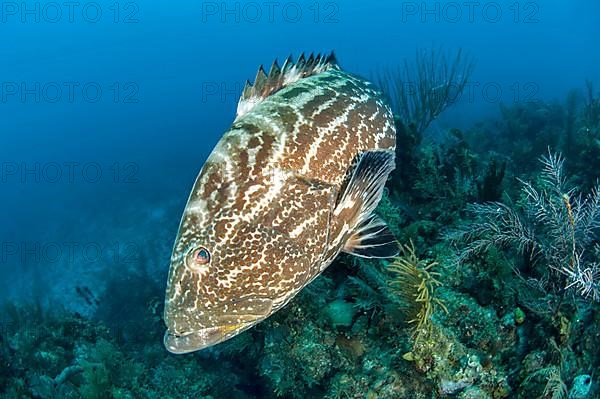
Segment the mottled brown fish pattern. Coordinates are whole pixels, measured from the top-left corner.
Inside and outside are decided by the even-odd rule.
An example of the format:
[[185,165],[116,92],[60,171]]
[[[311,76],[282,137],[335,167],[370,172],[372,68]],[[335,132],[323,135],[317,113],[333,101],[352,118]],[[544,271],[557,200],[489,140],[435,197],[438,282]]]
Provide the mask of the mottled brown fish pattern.
[[371,214],[379,199],[388,174],[394,167],[395,131],[392,112],[380,92],[369,82],[341,70],[332,56],[301,58],[295,63],[288,59],[282,68],[275,63],[267,75],[261,67],[253,86],[247,84],[239,104],[236,118],[231,127],[222,137],[205,163],[196,181],[183,214],[172,255],[166,293],[164,318],[168,329],[164,345],[173,353],[185,353],[208,347],[232,337],[264,319],[282,307],[330,264],[342,250],[361,256],[394,256],[395,242],[385,224]]

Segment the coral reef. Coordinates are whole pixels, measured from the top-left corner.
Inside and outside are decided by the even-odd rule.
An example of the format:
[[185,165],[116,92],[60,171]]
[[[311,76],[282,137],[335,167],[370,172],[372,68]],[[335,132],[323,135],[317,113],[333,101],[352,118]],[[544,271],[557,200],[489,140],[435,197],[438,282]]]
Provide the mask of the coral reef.
[[474,69],[475,63],[474,59],[465,55],[461,49],[453,53],[440,49],[428,51],[417,50],[415,59],[411,62],[406,59],[403,65],[391,70],[380,70],[375,73],[374,80],[382,90],[389,98],[395,118],[397,144],[396,149],[396,155],[397,163],[403,165],[392,173],[393,184],[391,188],[400,194],[412,189],[414,184],[413,179],[417,174],[416,165],[420,158],[417,150],[426,130],[437,117],[460,97]]
[[[380,84],[394,100],[398,132],[398,172],[389,183],[377,211],[400,241],[403,251],[398,259],[387,261],[342,255],[284,308],[270,318],[230,340],[209,349],[187,355],[171,355],[162,347],[164,283],[171,237],[161,227],[177,228],[178,206],[127,213],[135,227],[120,233],[125,237],[139,235],[139,254],[125,262],[107,262],[69,286],[71,307],[61,307],[42,295],[6,302],[0,314],[0,397],[13,398],[394,398],[459,398],[463,399],[538,398],[590,399],[599,396],[600,355],[599,268],[600,195],[597,181],[600,168],[600,99],[589,81],[583,93],[572,91],[564,103],[536,101],[501,106],[499,118],[483,121],[464,131],[452,129],[433,138],[426,131],[470,73],[473,64],[460,53],[451,58],[435,53],[422,55],[408,72],[382,74]],[[417,90],[412,92],[402,82],[417,77]],[[440,98],[432,96],[442,82],[448,82]]]

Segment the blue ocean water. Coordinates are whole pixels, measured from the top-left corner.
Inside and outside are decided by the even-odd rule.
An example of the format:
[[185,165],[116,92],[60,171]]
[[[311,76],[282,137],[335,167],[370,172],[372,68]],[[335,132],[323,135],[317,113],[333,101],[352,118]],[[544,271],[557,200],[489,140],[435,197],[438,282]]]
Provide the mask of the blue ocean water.
[[[172,245],[189,191],[207,156],[234,118],[237,102],[246,79],[253,80],[259,66],[303,53],[334,51],[342,69],[369,78],[384,68],[392,68],[414,59],[417,52],[435,49],[452,52],[460,49],[477,61],[466,91],[428,129],[434,136],[455,127],[466,130],[485,119],[500,117],[500,105],[563,101],[573,88],[584,92],[586,79],[600,85],[599,4],[593,1],[500,1],[462,2],[382,1],[374,3],[351,1],[184,1],[180,2],[134,1],[55,2],[28,1],[1,1],[0,5],[0,301],[35,302],[54,309],[62,307],[94,319],[101,298],[111,297],[109,281],[120,280],[118,297],[126,302],[129,290],[139,292],[138,280],[126,280],[131,272],[142,273],[164,291]],[[132,317],[139,309],[125,306],[120,318]],[[109,315],[103,314],[105,324],[112,324]]]

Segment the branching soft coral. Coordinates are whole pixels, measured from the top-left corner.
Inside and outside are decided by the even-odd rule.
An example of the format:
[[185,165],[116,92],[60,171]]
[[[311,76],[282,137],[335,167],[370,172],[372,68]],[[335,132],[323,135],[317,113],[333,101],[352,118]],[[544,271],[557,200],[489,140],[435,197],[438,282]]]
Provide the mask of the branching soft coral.
[[390,98],[395,116],[399,116],[405,124],[413,126],[416,131],[421,133],[449,106],[458,98],[464,89],[473,71],[475,63],[473,59],[463,54],[462,50],[458,50],[455,54],[446,53],[441,50],[431,50],[430,52],[422,51],[417,51],[415,60],[412,64],[407,61],[396,69],[378,73],[375,78],[376,82]]
[[597,262],[598,248],[592,245],[597,238],[597,230],[600,225],[600,195],[598,185],[585,197],[568,186],[563,170],[564,159],[559,155],[550,153],[541,159],[543,166],[538,184],[522,181],[521,200],[517,205],[498,202],[470,205],[469,209],[475,215],[475,221],[449,234],[449,238],[455,242],[464,243],[459,255],[459,261],[463,262],[474,255],[485,252],[493,246],[499,248],[512,247],[535,263],[542,261],[548,266],[545,273],[539,277],[540,284],[555,292],[567,288],[574,288],[584,297],[600,301],[600,267]]

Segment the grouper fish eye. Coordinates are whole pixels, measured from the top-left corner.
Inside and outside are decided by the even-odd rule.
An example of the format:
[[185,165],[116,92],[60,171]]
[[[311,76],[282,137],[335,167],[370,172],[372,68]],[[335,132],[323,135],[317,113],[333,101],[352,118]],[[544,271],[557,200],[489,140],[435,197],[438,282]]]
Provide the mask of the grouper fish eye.
[[210,253],[207,249],[203,247],[198,247],[200,248],[193,248],[188,259],[188,262],[198,265],[205,265],[209,263],[210,261]]
[[164,318],[167,329],[164,338],[165,349],[173,353],[187,353],[210,347],[233,337],[262,321],[283,307],[307,285],[325,270],[341,252],[368,258],[384,258],[396,256],[399,252],[398,243],[383,220],[374,214],[388,176],[395,167],[395,126],[392,112],[385,98],[373,84],[340,68],[333,54],[302,56],[294,62],[290,56],[280,68],[276,60],[267,74],[261,66],[253,84],[247,82],[240,97],[234,122],[217,144],[203,166],[196,180],[183,213],[173,249],[166,290]]

